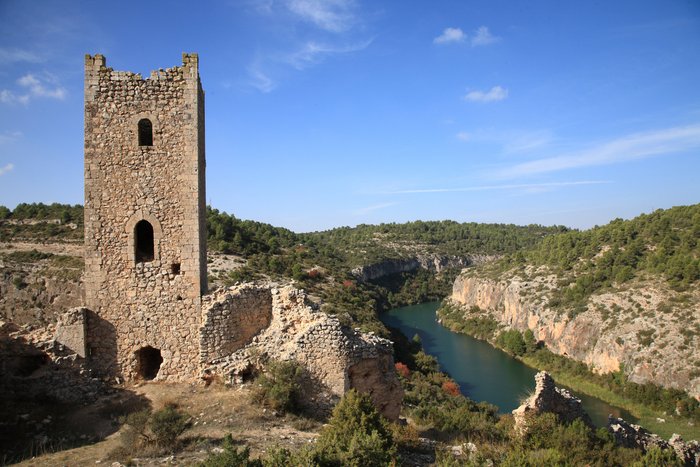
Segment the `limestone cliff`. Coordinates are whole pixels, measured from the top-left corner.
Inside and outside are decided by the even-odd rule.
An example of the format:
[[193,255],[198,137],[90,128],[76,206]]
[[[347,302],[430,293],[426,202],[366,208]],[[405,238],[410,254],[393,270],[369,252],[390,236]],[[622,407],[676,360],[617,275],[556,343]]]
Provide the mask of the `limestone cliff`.
[[378,279],[393,274],[404,272],[411,272],[420,269],[424,269],[432,272],[439,273],[445,269],[456,268],[464,268],[476,264],[480,264],[492,259],[494,257],[483,255],[455,256],[448,256],[432,254],[425,254],[405,258],[389,259],[368,265],[355,267],[351,272],[360,282],[365,282]]
[[465,271],[455,280],[451,301],[462,306],[467,314],[472,307],[478,307],[506,327],[521,330],[531,329],[537,339],[542,341],[554,352],[584,362],[596,371],[603,373],[620,370],[621,365],[631,381],[641,383],[648,382],[684,390],[696,397],[700,397],[700,356],[697,351],[699,344],[700,314],[696,305],[700,302],[700,290],[691,291],[680,297],[663,282],[650,277],[636,280],[621,290],[608,290],[593,295],[588,301],[585,309],[573,316],[548,306],[551,293],[557,286],[557,277],[544,269],[525,268],[523,272],[502,274],[500,281],[489,278],[477,271]]

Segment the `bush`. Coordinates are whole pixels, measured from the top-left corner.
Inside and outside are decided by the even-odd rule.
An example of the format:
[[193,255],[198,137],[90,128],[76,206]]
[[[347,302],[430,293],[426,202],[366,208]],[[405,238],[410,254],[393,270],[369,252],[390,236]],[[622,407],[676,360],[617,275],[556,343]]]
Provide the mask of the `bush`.
[[322,465],[347,466],[384,466],[390,463],[395,456],[396,451],[391,432],[388,425],[374,407],[369,396],[365,394],[361,394],[353,389],[344,396],[335,408],[328,425],[322,432],[318,440],[316,450],[316,456]]
[[297,362],[291,361],[269,361],[266,372],[259,377],[257,381],[257,386],[253,392],[253,400],[257,403],[282,412],[294,412],[299,410],[301,398],[301,382],[303,374],[302,368]]
[[250,460],[250,452],[248,447],[243,448],[239,451],[234,444],[231,434],[227,434],[222,444],[223,452],[212,454],[199,466],[204,467],[262,467],[263,463],[259,460]]
[[189,420],[189,416],[183,412],[179,411],[174,404],[169,404],[162,409],[154,413],[151,417],[149,426],[154,436],[155,443],[160,447],[168,449],[172,449],[175,445],[178,437],[188,429],[190,425]]
[[169,404],[160,410],[152,413],[150,409],[134,412],[120,420],[127,426],[122,430],[120,437],[121,447],[112,452],[112,457],[124,460],[134,455],[158,455],[162,450],[171,451],[177,446],[177,438],[190,427],[189,416],[185,413],[178,410],[176,404]]

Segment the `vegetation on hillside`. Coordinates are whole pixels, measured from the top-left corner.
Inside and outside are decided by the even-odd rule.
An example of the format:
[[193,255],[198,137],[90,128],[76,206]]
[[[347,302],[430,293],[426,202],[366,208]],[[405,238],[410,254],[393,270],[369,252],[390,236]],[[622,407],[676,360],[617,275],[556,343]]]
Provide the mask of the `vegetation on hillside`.
[[695,286],[700,279],[700,204],[655,211],[627,221],[617,219],[604,226],[584,231],[570,231],[547,237],[533,247],[510,255],[502,260],[496,268],[500,271],[526,265],[548,267],[563,278],[551,299],[549,306],[581,310],[590,295],[602,289],[620,285],[646,272],[664,277],[675,291],[683,291]]
[[[542,342],[537,342],[531,330],[521,331],[514,329],[505,330],[485,312],[474,306],[467,314],[460,308],[446,302],[436,311],[442,324],[455,332],[461,332],[485,340],[515,357],[538,369],[548,371],[557,379],[565,379],[569,381],[581,380],[605,390],[593,395],[630,409],[641,406],[653,410],[657,416],[664,416],[670,424],[675,422],[676,427],[687,428],[689,420],[695,425],[700,424],[700,402],[681,390],[663,387],[650,383],[641,384],[629,381],[622,368],[616,372],[601,374],[594,372],[584,363],[565,356],[552,353]],[[607,394],[617,395],[617,400],[608,400]]]

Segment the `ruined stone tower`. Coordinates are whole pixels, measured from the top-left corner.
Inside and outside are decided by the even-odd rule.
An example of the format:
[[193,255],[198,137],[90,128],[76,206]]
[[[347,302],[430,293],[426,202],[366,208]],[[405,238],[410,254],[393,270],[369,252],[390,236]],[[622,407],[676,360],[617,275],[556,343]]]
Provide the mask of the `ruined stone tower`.
[[181,380],[196,377],[200,371],[199,332],[201,321],[201,296],[207,290],[205,201],[204,95],[199,77],[197,54],[183,54],[183,66],[154,71],[147,80],[135,73],[116,71],[106,67],[105,56],[85,56],[85,304],[90,311],[87,317],[87,354],[92,367],[106,374],[127,378]]

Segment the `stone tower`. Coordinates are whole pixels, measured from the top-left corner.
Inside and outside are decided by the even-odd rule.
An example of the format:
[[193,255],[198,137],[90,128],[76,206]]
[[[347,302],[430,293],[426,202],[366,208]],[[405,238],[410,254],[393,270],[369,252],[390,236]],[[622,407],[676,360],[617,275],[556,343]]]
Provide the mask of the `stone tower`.
[[102,373],[127,378],[182,380],[197,377],[200,368],[199,331],[201,320],[201,295],[207,291],[205,201],[204,96],[199,77],[197,54],[183,54],[183,65],[153,72],[147,80],[134,73],[108,69],[103,55],[85,56],[85,303],[90,311],[87,316],[87,352],[91,366]]

